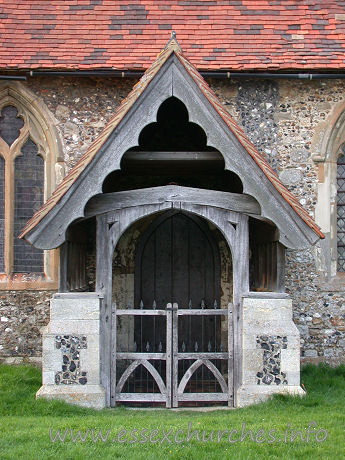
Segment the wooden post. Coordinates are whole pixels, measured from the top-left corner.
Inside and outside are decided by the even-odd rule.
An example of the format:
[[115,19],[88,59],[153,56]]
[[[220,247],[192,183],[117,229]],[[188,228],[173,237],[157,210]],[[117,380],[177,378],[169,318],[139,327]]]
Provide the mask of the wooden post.
[[236,228],[236,232],[233,259],[233,275],[234,279],[233,298],[234,305],[233,314],[234,340],[234,404],[236,407],[237,401],[237,390],[240,386],[242,382],[242,303],[242,296],[249,291],[249,233],[248,216],[241,214],[239,217],[239,222]]
[[[103,294],[103,299],[101,304],[100,319],[100,352],[101,374],[101,382],[104,386],[106,397],[106,406],[110,406],[110,374],[111,340],[112,336],[111,323],[112,285],[112,246],[110,240],[106,215],[99,215],[97,219],[96,246],[96,292]],[[117,332],[113,331],[114,335]]]
[[275,288],[276,292],[285,292],[285,247],[280,243],[278,242],[276,243],[277,247],[276,249],[277,253],[277,266],[276,264],[277,269],[276,284]]
[[110,384],[111,388],[110,393],[110,406],[115,408],[116,404],[116,368],[117,360],[116,362],[117,353],[116,355],[117,347],[116,335],[117,327],[117,307],[116,302],[112,304],[111,319],[111,332],[112,336],[111,345],[111,351],[110,374]]
[[234,401],[233,397],[234,385],[234,354],[233,349],[234,345],[233,324],[233,304],[229,302],[228,307],[228,315],[227,319],[228,329],[228,406],[232,406]]
[[59,292],[68,292],[67,278],[68,266],[68,241],[65,241],[60,247],[60,266],[59,287]]
[[167,394],[166,407],[171,409],[172,405],[172,388],[173,384],[172,375],[172,358],[173,354],[172,345],[172,304],[168,302],[166,310],[166,388]]
[[172,407],[178,407],[178,317],[177,313],[178,305],[177,303],[173,303],[171,312],[172,316],[172,383],[172,388],[173,392],[172,399]]

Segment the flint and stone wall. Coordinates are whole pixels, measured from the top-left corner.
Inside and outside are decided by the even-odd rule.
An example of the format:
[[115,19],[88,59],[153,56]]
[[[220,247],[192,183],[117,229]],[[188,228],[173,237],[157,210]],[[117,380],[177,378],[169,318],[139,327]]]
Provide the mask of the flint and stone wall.
[[[329,126],[333,126],[345,103],[345,82],[340,80],[309,81],[287,80],[209,80],[210,84],[224,105],[243,128],[258,149],[266,154],[271,164],[287,187],[297,195],[305,208],[314,216],[317,198],[320,169],[311,156],[325,154],[322,141]],[[334,363],[345,359],[345,281],[335,283],[327,279],[328,274],[322,245],[318,244],[309,250],[287,252],[286,288],[293,301],[293,319],[301,334],[301,358],[318,362],[323,360]],[[73,166],[100,132],[119,104],[126,96],[135,82],[131,79],[69,78],[53,78],[44,77],[29,79],[24,85],[38,96],[55,117],[63,146],[66,173]],[[49,322],[49,311],[46,300],[51,296],[51,292],[25,291],[1,291],[0,296],[0,357],[16,358],[41,356],[40,328]]]

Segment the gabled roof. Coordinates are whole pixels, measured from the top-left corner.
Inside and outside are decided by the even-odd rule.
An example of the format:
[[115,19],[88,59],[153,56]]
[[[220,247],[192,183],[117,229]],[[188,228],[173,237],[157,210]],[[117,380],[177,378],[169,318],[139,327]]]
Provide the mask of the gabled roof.
[[168,30],[174,29],[191,63],[201,70],[229,70],[344,69],[345,31],[345,4],[343,0],[163,0],[156,1],[148,0],[118,1],[104,0],[0,0],[0,69],[122,69],[145,69],[165,44]]
[[248,139],[243,131],[224,108],[212,90],[194,66],[186,59],[177,41],[173,37],[164,50],[160,53],[155,61],[142,77],[119,107],[102,132],[75,166],[64,179],[52,195],[41,208],[27,223],[20,236],[25,237],[30,241],[30,235],[37,226],[43,225],[42,221],[49,219],[49,215],[57,205],[62,206],[67,194],[81,178],[85,171],[89,170],[102,152],[102,146],[106,147],[106,143],[125,117],[136,104],[159,72],[164,66],[172,55],[177,58],[183,68],[188,74],[211,105],[246,152],[255,163],[282,199],[317,236],[323,238],[323,234],[312,218],[301,205],[296,197],[285,187],[267,161],[264,155],[258,151]]

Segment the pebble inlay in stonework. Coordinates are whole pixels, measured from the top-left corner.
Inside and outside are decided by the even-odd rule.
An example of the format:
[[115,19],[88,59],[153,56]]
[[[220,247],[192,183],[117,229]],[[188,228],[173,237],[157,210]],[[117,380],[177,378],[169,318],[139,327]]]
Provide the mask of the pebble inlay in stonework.
[[80,349],[87,349],[87,339],[85,336],[65,335],[55,336],[55,345],[57,349],[61,349],[63,361],[62,366],[62,371],[57,372],[55,375],[55,384],[78,384],[85,385],[87,382],[87,372],[80,370]]
[[258,385],[262,383],[267,385],[274,384],[278,385],[283,384],[288,384],[285,373],[281,371],[281,349],[287,349],[287,336],[272,336],[262,335],[256,337],[257,344],[257,348],[264,350],[263,357],[263,366],[262,370],[256,374]]

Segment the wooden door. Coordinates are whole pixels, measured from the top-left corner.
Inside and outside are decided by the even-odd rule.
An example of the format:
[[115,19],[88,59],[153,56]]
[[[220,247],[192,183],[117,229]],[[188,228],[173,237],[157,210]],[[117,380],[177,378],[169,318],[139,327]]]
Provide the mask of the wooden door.
[[157,218],[144,234],[138,246],[136,257],[135,282],[135,307],[139,307],[141,301],[145,308],[150,308],[155,304],[157,308],[164,308],[169,303],[178,303],[180,308],[200,308],[202,304],[207,308],[213,308],[215,300],[219,306],[220,294],[220,267],[218,247],[211,232],[206,224],[200,219],[195,216],[173,211]]
[[[155,220],[144,234],[138,246],[136,257],[135,286],[135,307],[165,309],[167,304],[177,304],[180,309],[207,309],[220,308],[220,262],[218,246],[207,224],[197,217],[189,214],[173,211],[164,214]],[[222,347],[221,340],[221,323],[220,318],[212,315],[190,316],[179,317],[177,344],[179,352],[199,352],[220,351]],[[163,317],[139,317],[135,318],[134,339],[139,352],[158,352],[166,347],[166,337]],[[178,372],[181,378],[189,364],[182,362]]]

